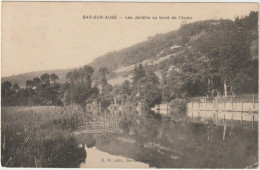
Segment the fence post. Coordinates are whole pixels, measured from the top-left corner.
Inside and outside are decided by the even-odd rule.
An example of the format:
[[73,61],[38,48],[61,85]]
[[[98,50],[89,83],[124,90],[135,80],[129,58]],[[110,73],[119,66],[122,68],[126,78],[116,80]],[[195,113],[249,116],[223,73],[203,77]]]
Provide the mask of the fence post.
[[224,125],[226,123],[225,116],[225,111],[224,114]]
[[231,96],[232,106],[232,112],[233,110],[233,95]]
[[243,124],[243,100],[241,98],[241,127]]
[[199,98],[199,111],[200,109],[200,96]]
[[231,111],[232,115],[232,125],[234,125],[233,112],[233,110]]
[[255,112],[255,98],[253,93],[253,112]]
[[166,103],[167,113],[168,116],[168,103]]
[[192,100],[192,123],[193,121],[193,98]]
[[[254,113],[253,111],[252,118],[252,130],[254,126]],[[250,113],[251,115],[251,111],[250,109]]]

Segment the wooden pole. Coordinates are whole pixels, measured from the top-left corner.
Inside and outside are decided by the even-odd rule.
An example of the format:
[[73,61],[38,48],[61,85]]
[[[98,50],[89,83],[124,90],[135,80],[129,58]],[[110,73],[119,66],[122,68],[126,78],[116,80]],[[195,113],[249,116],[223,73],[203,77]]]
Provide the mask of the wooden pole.
[[200,96],[199,98],[199,111],[200,109]]
[[232,112],[233,110],[233,94],[231,98],[232,106]]
[[232,115],[232,125],[234,125],[233,114],[233,110],[231,111]]
[[193,98],[192,100],[192,123],[193,121]]
[[241,98],[241,127],[243,124],[243,100]]
[[194,119],[193,111],[192,109],[192,123]]
[[255,111],[255,98],[253,93],[253,114]]
[[224,113],[224,125],[226,121],[225,118],[225,111]]
[[168,103],[166,103],[167,109],[167,116],[168,114]]
[[[254,127],[254,113],[253,111],[252,118],[252,130]],[[251,111],[250,109],[250,113],[251,115]]]

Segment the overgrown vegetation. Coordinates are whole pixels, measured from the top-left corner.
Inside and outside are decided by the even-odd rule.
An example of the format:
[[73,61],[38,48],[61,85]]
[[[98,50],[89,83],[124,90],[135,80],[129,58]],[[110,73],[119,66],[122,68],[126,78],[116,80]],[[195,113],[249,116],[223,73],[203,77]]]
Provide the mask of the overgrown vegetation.
[[[82,112],[74,107],[61,108],[59,107],[50,106],[42,107],[44,106],[36,107],[2,107],[1,122],[1,163],[3,167],[73,167],[77,167],[86,158],[85,152],[83,148],[78,148],[79,140],[71,132],[77,129],[84,121],[82,118]],[[87,143],[87,140],[83,141]]]

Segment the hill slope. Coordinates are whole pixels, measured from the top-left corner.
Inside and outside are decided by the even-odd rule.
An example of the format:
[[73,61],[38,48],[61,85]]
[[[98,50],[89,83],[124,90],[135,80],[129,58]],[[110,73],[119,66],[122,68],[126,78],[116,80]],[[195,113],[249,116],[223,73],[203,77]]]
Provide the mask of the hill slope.
[[[247,31],[250,35],[249,41],[252,60],[258,60],[258,29],[257,25],[258,17],[258,12],[251,12],[250,15],[242,20],[233,21],[229,20],[211,20],[196,22],[184,25],[178,30],[163,34],[159,34],[148,38],[148,40],[118,51],[111,52],[97,58],[90,64],[96,71],[101,67],[107,67],[110,73],[108,78],[110,83],[114,85],[119,84],[125,79],[130,80],[131,76],[129,74],[137,64],[142,63],[148,69],[152,69],[160,77],[162,71],[164,71],[173,67],[176,68],[180,65],[186,62],[185,60],[181,61],[183,56],[187,56],[190,50],[195,49],[196,53],[206,52],[207,46],[210,40],[210,35],[220,29],[224,30],[229,27],[226,25],[231,25],[236,22],[242,22],[241,24]],[[58,70],[54,70],[34,72],[12,76],[2,78],[2,81],[8,80],[12,82],[16,82],[22,86],[24,85],[26,80],[42,75],[44,73],[53,73],[53,72],[59,76],[61,82],[66,82],[66,73],[73,69],[60,69]],[[228,41],[223,36],[223,41]],[[174,59],[175,55],[180,56]],[[177,59],[179,62],[174,61]],[[238,25],[241,23],[235,23]]]

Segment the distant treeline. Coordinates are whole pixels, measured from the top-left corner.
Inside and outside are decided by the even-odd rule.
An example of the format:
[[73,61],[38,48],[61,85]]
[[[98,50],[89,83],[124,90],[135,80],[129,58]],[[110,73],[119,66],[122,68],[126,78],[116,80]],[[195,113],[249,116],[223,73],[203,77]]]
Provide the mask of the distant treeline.
[[17,83],[12,84],[12,83],[8,81],[4,81],[1,85],[1,100],[2,98],[1,103],[3,105],[62,105],[61,101],[59,97],[60,93],[60,84],[56,82],[59,78],[55,73],[54,73],[50,75],[46,73],[39,77],[41,78],[37,77],[33,78],[33,80],[27,80],[26,82],[26,86],[25,88],[21,88]]

